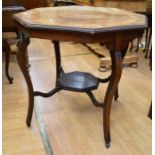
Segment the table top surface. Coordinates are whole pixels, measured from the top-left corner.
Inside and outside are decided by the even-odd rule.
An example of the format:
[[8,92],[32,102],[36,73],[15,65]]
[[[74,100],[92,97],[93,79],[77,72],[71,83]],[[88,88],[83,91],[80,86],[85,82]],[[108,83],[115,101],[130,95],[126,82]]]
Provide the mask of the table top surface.
[[142,15],[128,11],[123,10],[115,8],[98,7],[86,6],[64,6],[62,7],[52,7],[38,8],[22,12],[14,15],[13,18],[15,20],[22,25],[27,28],[31,28],[36,29],[34,28],[47,29],[59,29],[79,31],[89,31],[93,33],[97,31],[105,31],[113,29],[125,29],[142,28],[146,27],[147,23],[146,16]]

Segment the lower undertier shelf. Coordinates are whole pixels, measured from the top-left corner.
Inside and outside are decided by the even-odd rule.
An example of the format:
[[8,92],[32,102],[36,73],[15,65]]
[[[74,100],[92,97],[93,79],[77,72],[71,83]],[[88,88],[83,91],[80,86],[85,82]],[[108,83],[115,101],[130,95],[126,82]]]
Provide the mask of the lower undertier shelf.
[[76,72],[65,73],[60,76],[57,81],[58,87],[59,85],[62,89],[67,90],[79,92],[85,92],[97,89],[99,84],[99,81],[96,77],[89,73],[74,71]]

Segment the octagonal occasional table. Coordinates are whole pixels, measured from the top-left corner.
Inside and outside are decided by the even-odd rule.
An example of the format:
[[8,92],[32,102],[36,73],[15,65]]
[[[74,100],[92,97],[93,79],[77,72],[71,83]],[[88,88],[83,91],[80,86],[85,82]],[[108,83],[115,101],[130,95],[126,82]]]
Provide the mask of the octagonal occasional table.
[[[126,52],[129,42],[136,38],[142,37],[144,30],[147,26],[147,20],[145,16],[127,11],[114,8],[95,7],[87,6],[68,6],[64,7],[54,7],[38,8],[20,13],[14,15],[13,18],[19,32],[19,42],[18,44],[19,52],[17,56],[18,62],[27,84],[29,96],[29,103],[27,117],[26,122],[28,127],[30,125],[33,111],[34,101],[34,97],[37,96],[48,97],[53,95],[57,92],[63,89],[64,90],[82,92],[86,93],[90,98],[95,106],[103,107],[103,121],[104,137],[107,149],[110,145],[110,115],[111,105],[113,97],[118,98],[118,93],[117,88],[121,77],[122,71],[122,62]],[[60,52],[59,41],[70,41],[82,43],[102,43],[106,45],[110,52],[112,63],[112,71],[110,76],[104,79],[96,77],[91,74],[78,71],[71,72],[69,73],[65,73],[62,67],[61,62],[61,57]],[[34,91],[29,72],[28,67],[29,69],[28,60],[27,47],[29,44],[29,38],[37,38],[53,40],[52,41],[54,45],[56,61],[56,84],[55,88],[50,91],[46,93]],[[109,82],[104,100],[104,104],[98,102],[92,92],[92,91],[98,88],[99,83],[104,83]]]

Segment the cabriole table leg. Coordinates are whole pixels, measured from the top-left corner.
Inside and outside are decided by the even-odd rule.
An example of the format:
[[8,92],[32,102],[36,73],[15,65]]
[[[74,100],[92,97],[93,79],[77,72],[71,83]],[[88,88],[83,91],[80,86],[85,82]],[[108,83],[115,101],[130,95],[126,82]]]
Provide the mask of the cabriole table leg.
[[117,100],[119,96],[118,87],[117,88],[115,94],[114,99]]
[[[117,50],[121,52],[114,52],[114,50],[110,50],[110,54],[112,62],[112,71],[110,80],[106,93],[104,101],[104,106],[103,117],[104,121],[103,125],[104,131],[104,136],[106,144],[106,147],[109,148],[110,146],[110,140],[111,142],[110,135],[110,114],[113,96],[116,101],[118,97],[118,85],[121,77],[122,71],[122,66],[123,60],[127,51],[129,43],[126,43],[125,47],[121,50]],[[120,46],[121,48],[121,45]]]
[[29,126],[30,126],[31,121],[33,112],[34,102],[34,95],[33,86],[31,80],[31,78],[29,74],[29,66],[28,59],[27,46],[29,45],[30,41],[29,37],[24,33],[20,33],[19,37],[20,37],[18,44],[19,51],[17,55],[17,57],[18,63],[25,79],[27,84],[28,89],[29,101],[27,116],[26,122],[28,127]]
[[104,106],[103,115],[104,121],[103,125],[104,129],[104,135],[106,146],[108,149],[110,146],[110,140],[111,142],[110,137],[110,113],[112,101],[114,95],[115,95],[119,81],[121,77],[122,71],[122,56],[121,52],[116,52],[110,51],[111,56],[112,60],[112,73],[111,77],[110,82],[107,89],[105,98],[104,102]]
[[13,78],[9,75],[9,70],[10,56],[10,47],[7,39],[4,39],[3,42],[3,44],[5,52],[5,61],[6,59],[5,66],[5,70],[6,76],[10,84],[14,83],[13,82]]

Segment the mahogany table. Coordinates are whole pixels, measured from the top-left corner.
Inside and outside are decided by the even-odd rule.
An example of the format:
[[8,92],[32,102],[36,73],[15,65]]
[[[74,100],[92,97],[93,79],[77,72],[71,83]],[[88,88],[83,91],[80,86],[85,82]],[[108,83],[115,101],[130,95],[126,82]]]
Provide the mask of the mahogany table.
[[[113,97],[118,98],[118,94],[117,90],[118,84],[120,80],[122,72],[122,62],[126,52],[129,42],[136,38],[138,38],[142,36],[144,30],[147,26],[147,18],[143,15],[138,14],[127,11],[114,8],[95,7],[87,6],[67,6],[65,7],[60,7],[38,8],[20,13],[14,15],[13,18],[19,32],[19,42],[18,44],[19,52],[17,56],[18,62],[27,84],[29,96],[29,103],[27,117],[26,122],[28,127],[30,125],[33,111],[34,101],[34,97],[37,96],[48,97],[53,95],[57,92],[63,89],[64,90],[82,92],[86,93],[90,98],[95,105],[100,107],[104,107],[103,112],[103,121],[104,137],[107,149],[110,145],[110,114],[112,101]],[[96,43],[100,42],[107,46],[110,51],[112,62],[112,71],[110,76],[104,79],[101,79],[92,75],[93,74],[76,71],[68,73],[65,73],[62,67],[61,62],[60,49],[59,45],[59,41],[71,41],[83,43]],[[29,38],[35,38],[48,39],[52,41],[54,45],[56,61],[56,87],[47,93],[40,92],[34,91],[33,87],[29,73],[27,47],[29,44]],[[104,101],[104,104],[99,103],[91,91],[98,88],[99,83],[104,83],[109,82]]]

